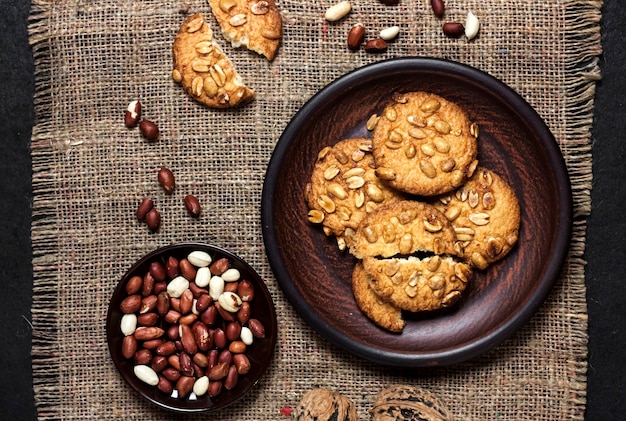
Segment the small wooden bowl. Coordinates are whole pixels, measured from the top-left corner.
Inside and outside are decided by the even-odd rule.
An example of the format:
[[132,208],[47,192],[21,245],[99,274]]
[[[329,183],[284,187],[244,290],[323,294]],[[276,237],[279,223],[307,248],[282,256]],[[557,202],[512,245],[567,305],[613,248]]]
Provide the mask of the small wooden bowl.
[[[133,265],[122,278],[111,297],[107,317],[106,328],[109,350],[114,363],[123,378],[139,395],[156,406],[173,412],[190,413],[215,411],[233,403],[250,391],[259,380],[271,363],[277,337],[277,329],[276,314],[271,296],[264,282],[251,266],[235,254],[215,246],[199,243],[181,243],[160,248],[144,256]],[[265,329],[265,338],[256,338],[246,352],[251,364],[251,369],[247,374],[239,376],[236,387],[231,390],[223,389],[219,395],[211,398],[206,394],[195,399],[172,397],[141,381],[134,374],[134,362],[125,358],[122,354],[122,343],[124,336],[120,329],[120,322],[123,315],[119,305],[127,295],[125,287],[129,279],[136,275],[142,276],[147,273],[152,262],[157,261],[165,265],[169,256],[173,256],[179,260],[196,250],[206,251],[212,258],[212,262],[224,257],[229,259],[231,266],[239,270],[242,279],[246,279],[254,285],[255,295],[250,303],[252,317],[260,320]]]
[[[311,98],[292,119],[277,143],[267,171],[262,198],[262,227],[269,262],[285,295],[304,320],[332,343],[356,355],[381,364],[414,367],[454,364],[469,359],[494,347],[510,336],[524,324],[544,301],[558,277],[569,247],[572,222],[572,196],[567,170],[560,150],[553,136],[541,118],[525,100],[500,81],[478,70],[458,63],[433,58],[401,58],[376,63],[360,68],[337,79]],[[393,334],[377,327],[361,313],[354,300],[351,288],[351,275],[355,260],[346,252],[339,252],[334,239],[325,237],[320,228],[308,222],[305,192],[318,152],[324,147],[349,137],[372,137],[366,129],[366,122],[373,113],[380,114],[395,92],[430,91],[458,103],[480,127],[479,164],[495,171],[514,188],[520,201],[522,220],[518,244],[506,258],[484,271],[478,271],[461,302],[452,311],[407,315],[408,322],[402,334]]]

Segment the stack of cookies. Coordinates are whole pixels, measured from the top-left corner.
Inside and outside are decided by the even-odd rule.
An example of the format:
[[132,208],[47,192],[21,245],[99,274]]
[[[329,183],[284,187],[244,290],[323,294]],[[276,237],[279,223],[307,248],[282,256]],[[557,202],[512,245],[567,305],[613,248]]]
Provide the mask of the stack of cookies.
[[321,225],[325,235],[336,237],[339,249],[348,251],[358,259],[353,272],[352,285],[356,302],[364,314],[377,325],[392,332],[402,332],[406,323],[402,311],[415,312],[429,311],[450,307],[459,301],[468,283],[473,280],[475,270],[483,270],[506,255],[517,242],[520,222],[520,207],[515,193],[505,181],[492,171],[478,165],[478,127],[457,104],[429,92],[394,93],[392,104],[386,107],[381,115],[369,118],[368,129],[372,130],[372,139],[358,138],[345,139],[320,151],[306,193],[309,209],[309,222]]

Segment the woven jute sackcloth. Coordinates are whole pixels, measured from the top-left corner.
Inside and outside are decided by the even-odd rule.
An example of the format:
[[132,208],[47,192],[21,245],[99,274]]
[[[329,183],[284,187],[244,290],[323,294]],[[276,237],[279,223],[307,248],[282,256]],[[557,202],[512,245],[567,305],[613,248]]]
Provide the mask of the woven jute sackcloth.
[[[478,39],[449,39],[441,33],[442,21],[432,14],[429,0],[401,0],[398,6],[387,6],[376,0],[354,0],[352,13],[337,24],[327,24],[323,14],[333,1],[277,0],[284,21],[284,38],[278,56],[271,62],[253,52],[233,48],[223,38],[206,1],[34,0],[30,20],[30,38],[36,65],[36,122],[32,135],[34,288],[32,315],[34,388],[39,420],[74,419],[183,419],[143,401],[123,380],[110,358],[104,329],[108,302],[117,282],[135,260],[160,246],[183,241],[202,241],[229,249],[245,259],[266,279],[279,316],[278,340],[272,364],[253,391],[236,403],[216,413],[189,416],[185,419],[254,420],[290,419],[280,409],[296,406],[305,391],[318,386],[337,389],[356,402],[360,419],[367,419],[375,396],[384,386],[407,382],[429,390],[444,399],[455,419],[551,420],[583,419],[586,401],[587,329],[583,256],[591,183],[590,130],[601,49],[599,29],[601,0],[447,0],[446,19],[463,21],[471,10],[482,22]],[[374,61],[403,56],[426,56],[450,59],[473,66],[499,78],[523,96],[539,113],[551,129],[565,157],[573,187],[574,211],[573,237],[563,272],[545,303],[519,332],[486,354],[454,366],[410,371],[388,368],[355,357],[329,343],[302,320],[284,296],[268,264],[262,238],[260,215],[262,181],[276,142],[293,115],[313,94],[344,73]],[[257,95],[255,102],[235,111],[208,109],[191,100],[171,78],[173,39],[186,15],[201,11],[214,28],[215,36]],[[348,51],[345,34],[359,21],[373,33],[386,26],[399,25],[402,33],[384,54]],[[133,99],[141,99],[144,116],[160,125],[161,139],[148,144],[136,129],[130,130],[123,125],[124,110]],[[154,197],[163,216],[160,231],[152,233],[134,217],[139,202],[144,196]],[[163,165],[175,173],[178,187],[172,195],[165,195],[156,181],[156,172]],[[188,192],[199,197],[204,211],[197,221],[187,216],[181,200]]]

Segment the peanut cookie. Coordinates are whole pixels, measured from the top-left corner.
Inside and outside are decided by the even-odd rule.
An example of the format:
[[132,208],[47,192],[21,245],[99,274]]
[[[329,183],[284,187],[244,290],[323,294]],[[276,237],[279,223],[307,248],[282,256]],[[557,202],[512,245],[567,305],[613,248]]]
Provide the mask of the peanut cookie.
[[223,35],[235,48],[243,46],[264,56],[269,60],[273,60],[279,47],[282,36],[282,18],[273,0],[208,0],[213,13],[220,24]]
[[397,93],[393,95],[394,103],[386,107],[374,127],[372,136],[373,144],[372,148],[378,176],[388,181],[392,187],[417,195],[430,196],[446,193],[461,185],[473,172],[476,166],[478,127],[470,122],[466,114],[459,106],[435,94],[424,92],[412,92],[401,94]]
[[451,307],[459,300],[468,283],[472,278],[472,271],[467,264],[458,262],[450,257],[441,257],[437,255],[422,259],[412,256],[405,258],[377,259],[373,257],[364,257],[362,266],[371,278],[370,286],[374,293],[394,306],[411,312],[428,311]]
[[355,235],[354,245],[349,249],[356,258],[373,257],[390,257],[398,255],[409,255],[419,252],[428,252],[436,254],[454,254],[455,234],[451,224],[442,213],[433,206],[416,200],[403,200],[379,208],[366,215],[359,225]]
[[323,225],[325,234],[336,236],[340,250],[352,245],[352,239],[357,228],[365,215],[381,205],[392,203],[401,199],[403,194],[391,188],[375,175],[370,139],[353,138],[342,140],[332,146],[325,147],[319,152],[311,178],[306,188],[306,197],[310,211],[308,217],[310,222]]
[[485,269],[488,265],[501,259],[510,252],[513,246],[517,243],[521,219],[519,202],[515,193],[509,185],[502,178],[492,171],[482,167],[478,167],[473,176],[462,186],[453,193],[442,196],[432,202],[433,206],[440,210],[451,223],[456,234],[458,254],[473,266],[480,269]]
[[183,23],[174,41],[173,48],[173,66],[172,77],[177,83],[181,83],[185,91],[194,99],[200,103],[215,108],[228,108],[242,105],[254,99],[255,93],[243,83],[241,76],[236,71],[233,64],[213,38],[212,30],[201,14],[195,14],[188,17]]
[[381,299],[381,297],[374,292],[370,285],[373,280],[364,269],[362,262],[358,262],[355,266],[352,277],[352,287],[356,302],[362,313],[377,325],[387,330],[394,332],[401,332],[406,323],[402,317],[402,313],[400,309],[394,305]]
[[394,385],[385,388],[378,393],[372,409],[372,421],[415,421],[419,420],[430,421],[448,421],[452,419],[448,409],[442,400],[431,392],[411,385]]

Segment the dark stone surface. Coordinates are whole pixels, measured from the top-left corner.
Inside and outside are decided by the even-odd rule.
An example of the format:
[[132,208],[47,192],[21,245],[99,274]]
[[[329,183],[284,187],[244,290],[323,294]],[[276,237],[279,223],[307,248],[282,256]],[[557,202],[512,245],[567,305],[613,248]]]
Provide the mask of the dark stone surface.
[[[620,0],[606,0],[603,9],[602,31],[604,52],[601,62],[603,79],[598,86],[596,101],[596,117],[593,130],[594,182],[592,193],[593,210],[589,223],[586,255],[590,337],[587,408],[586,420],[620,420],[626,413],[626,367],[622,354],[626,346],[626,313],[623,302],[626,294],[622,278],[625,271],[626,252],[621,242],[626,236],[626,222],[621,213],[621,206],[626,202],[625,171],[626,123],[623,117],[626,98],[626,80],[622,77],[626,65],[626,51],[622,47],[626,34],[626,10]],[[33,61],[28,43],[27,22],[30,6],[29,0],[0,0],[0,113],[0,139],[3,149],[0,165],[0,192],[3,199],[0,203],[0,274],[2,285],[0,297],[0,351],[0,418],[8,420],[36,420],[31,371],[31,340],[30,313],[32,298],[32,253],[30,241],[31,201],[31,164],[29,146],[34,116],[32,99],[34,90]]]

